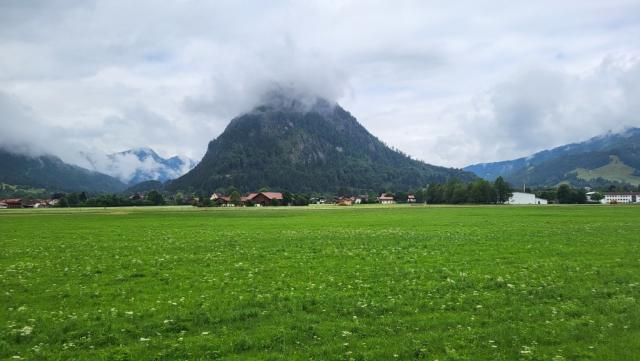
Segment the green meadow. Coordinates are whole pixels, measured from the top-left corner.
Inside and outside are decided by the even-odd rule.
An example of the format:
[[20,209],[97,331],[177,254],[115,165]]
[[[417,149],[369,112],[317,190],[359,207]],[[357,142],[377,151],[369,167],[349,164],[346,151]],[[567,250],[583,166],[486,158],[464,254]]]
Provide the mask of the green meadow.
[[199,209],[188,207],[93,209],[0,210],[0,359],[49,360],[549,360],[638,360],[640,351],[640,206],[525,206],[431,207],[424,206],[368,207],[307,207],[299,208]]

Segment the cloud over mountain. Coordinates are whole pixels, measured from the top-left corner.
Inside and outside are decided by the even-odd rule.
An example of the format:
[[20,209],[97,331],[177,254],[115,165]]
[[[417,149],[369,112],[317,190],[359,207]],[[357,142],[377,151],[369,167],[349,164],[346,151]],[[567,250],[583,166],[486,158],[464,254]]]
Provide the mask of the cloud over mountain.
[[[610,109],[622,105],[612,116],[630,126],[639,125],[632,105],[622,104],[637,94],[638,81],[633,64],[637,64],[640,4],[636,1],[542,1],[523,4],[467,1],[448,5],[429,1],[385,2],[241,2],[169,1],[160,6],[151,1],[51,1],[5,1],[0,4],[0,91],[28,110],[25,115],[13,108],[0,107],[0,127],[9,128],[17,124],[34,124],[27,130],[12,129],[11,140],[37,148],[48,141],[63,159],[69,149],[91,149],[104,154],[146,145],[163,154],[181,154],[198,160],[209,139],[220,134],[230,119],[251,108],[272,87],[289,87],[334,100],[351,110],[364,125],[384,141],[420,159],[439,164],[458,166],[499,156],[507,158],[525,154],[537,148],[578,140],[611,126]],[[562,117],[560,131],[568,136],[559,138],[548,126],[550,117]],[[485,132],[489,127],[499,127],[499,132]]]

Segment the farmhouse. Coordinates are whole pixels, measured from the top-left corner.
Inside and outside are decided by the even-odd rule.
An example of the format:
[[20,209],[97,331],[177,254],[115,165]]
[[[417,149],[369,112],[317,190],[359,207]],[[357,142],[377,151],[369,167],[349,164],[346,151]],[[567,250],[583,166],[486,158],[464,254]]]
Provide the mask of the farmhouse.
[[256,205],[261,206],[267,206],[283,201],[283,194],[279,192],[260,192],[258,193],[252,193],[247,196],[247,200]]
[[214,203],[215,203],[221,206],[233,206],[233,202],[232,204],[229,196],[216,196]]
[[407,203],[416,203],[416,198],[413,194],[409,194],[407,197]]
[[387,195],[386,193],[382,193],[378,198],[378,202],[381,204],[391,204],[395,203],[394,197],[392,196]]
[[522,205],[529,204],[548,204],[548,201],[546,199],[538,198],[534,194],[521,192],[513,192],[512,196],[509,199],[505,204],[518,204]]
[[46,200],[41,200],[37,199],[39,200],[34,200],[31,202],[29,202],[29,206],[33,208],[46,208],[50,206]]
[[23,203],[22,199],[18,198],[14,199],[6,199],[2,202],[5,203],[7,206],[7,208],[23,208]]
[[601,203],[606,204],[614,204],[618,203],[621,204],[625,204],[640,203],[640,193],[634,192],[608,192],[603,194],[604,198],[601,201]]

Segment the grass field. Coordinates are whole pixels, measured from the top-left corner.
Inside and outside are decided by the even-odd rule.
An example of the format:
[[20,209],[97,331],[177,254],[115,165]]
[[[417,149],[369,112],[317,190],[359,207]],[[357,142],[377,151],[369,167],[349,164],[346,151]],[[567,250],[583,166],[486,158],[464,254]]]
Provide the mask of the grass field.
[[0,359],[61,360],[241,360],[254,359],[277,360],[639,360],[640,349],[640,207],[610,206],[542,207],[378,207],[243,209],[164,208],[91,210],[0,210]]

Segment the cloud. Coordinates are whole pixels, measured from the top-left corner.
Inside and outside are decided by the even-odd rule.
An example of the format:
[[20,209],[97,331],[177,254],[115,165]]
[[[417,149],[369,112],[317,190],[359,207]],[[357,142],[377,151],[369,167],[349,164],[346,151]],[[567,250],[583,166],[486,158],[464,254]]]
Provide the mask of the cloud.
[[444,158],[457,159],[460,165],[478,161],[504,160],[528,155],[540,150],[573,142],[582,141],[610,130],[619,131],[631,126],[640,126],[639,110],[640,84],[640,57],[606,57],[599,65],[580,73],[538,67],[526,69],[518,72],[505,81],[496,85],[488,91],[477,95],[472,101],[460,103],[443,111],[442,116],[448,126],[448,132],[438,138],[433,147],[447,150],[439,152]]
[[[149,145],[163,155],[181,154],[199,160],[210,140],[220,134],[233,116],[248,110],[272,87],[294,88],[338,101],[380,139],[416,157],[436,164],[460,166],[475,162],[515,156],[595,132],[627,120],[626,113],[638,110],[631,96],[638,93],[637,73],[621,65],[627,55],[632,68],[639,51],[636,39],[640,37],[640,3],[631,0],[601,1],[546,1],[512,4],[496,1],[464,1],[448,5],[431,1],[405,1],[397,3],[379,1],[309,2],[283,1],[268,3],[260,1],[166,1],[160,6],[154,1],[95,0],[83,1],[8,1],[0,2],[0,91],[11,98],[0,109],[0,128],[6,129],[0,141],[26,144],[58,154],[67,161],[82,162],[68,150],[81,149],[103,154]],[[14,124],[34,124],[28,129],[19,129]]]

